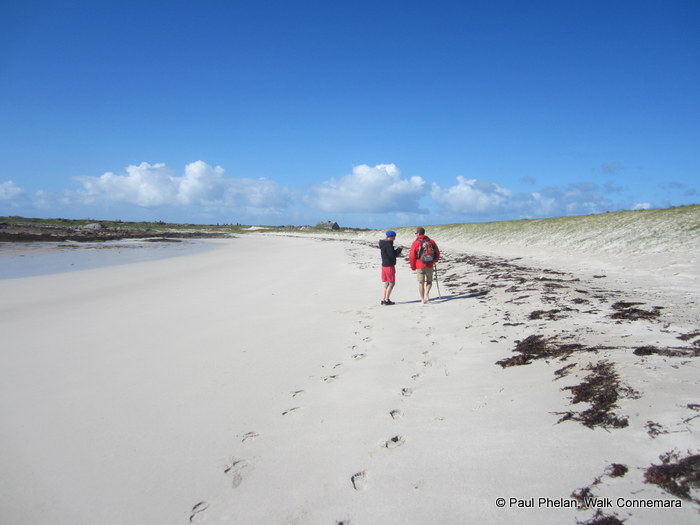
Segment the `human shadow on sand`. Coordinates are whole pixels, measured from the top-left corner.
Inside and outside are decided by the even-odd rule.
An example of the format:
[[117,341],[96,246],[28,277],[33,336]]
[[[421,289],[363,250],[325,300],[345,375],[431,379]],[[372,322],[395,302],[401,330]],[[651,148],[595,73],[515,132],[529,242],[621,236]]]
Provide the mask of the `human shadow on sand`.
[[[474,298],[480,297],[484,296],[488,294],[490,290],[484,290],[486,291],[481,291],[467,294],[463,294],[446,296],[442,296],[430,299],[429,303],[441,303],[456,300]],[[411,301],[406,301],[398,302],[395,304],[410,304],[421,303],[421,300],[413,300]]]
[[490,290],[482,290],[484,291],[475,292],[467,294],[463,294],[446,296],[442,296],[435,299],[431,299],[431,302],[445,302],[454,300],[474,298],[480,297],[484,296],[488,294]]

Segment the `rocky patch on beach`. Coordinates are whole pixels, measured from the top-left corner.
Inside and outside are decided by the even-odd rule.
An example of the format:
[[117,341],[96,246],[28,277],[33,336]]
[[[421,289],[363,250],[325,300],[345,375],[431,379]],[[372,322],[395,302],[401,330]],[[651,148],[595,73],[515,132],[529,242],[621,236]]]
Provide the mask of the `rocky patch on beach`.
[[94,242],[128,239],[164,240],[186,238],[209,238],[226,237],[230,234],[199,230],[178,230],[167,228],[154,228],[130,227],[128,223],[123,223],[118,226],[106,226],[99,222],[91,222],[80,224],[67,220],[65,224],[32,223],[26,222],[0,223],[0,242],[61,242],[65,241]]

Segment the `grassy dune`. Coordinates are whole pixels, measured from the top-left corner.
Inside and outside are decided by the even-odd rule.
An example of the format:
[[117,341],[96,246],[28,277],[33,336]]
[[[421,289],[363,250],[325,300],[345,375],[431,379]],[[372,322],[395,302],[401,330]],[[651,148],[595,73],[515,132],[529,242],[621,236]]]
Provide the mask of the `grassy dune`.
[[[614,212],[594,215],[483,223],[436,225],[426,227],[428,235],[445,244],[464,246],[478,246],[483,248],[503,246],[580,251],[600,251],[614,253],[651,253],[696,251],[700,246],[700,204],[663,209]],[[405,244],[414,237],[415,228],[396,228],[400,243]]]

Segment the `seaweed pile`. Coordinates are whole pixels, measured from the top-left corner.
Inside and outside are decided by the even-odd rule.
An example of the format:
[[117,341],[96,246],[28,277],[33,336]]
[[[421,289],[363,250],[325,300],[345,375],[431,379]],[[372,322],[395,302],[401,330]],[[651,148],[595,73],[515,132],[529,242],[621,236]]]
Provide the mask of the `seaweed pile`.
[[659,465],[653,465],[646,470],[645,475],[645,481],[659,486],[667,492],[680,498],[700,504],[700,498],[694,497],[691,493],[691,489],[700,489],[700,454],[690,455],[680,459],[676,453],[669,453],[660,457],[662,463]]
[[639,397],[639,393],[630,388],[621,385],[619,377],[611,363],[602,361],[594,365],[590,365],[587,369],[592,372],[579,385],[565,387],[564,390],[569,390],[573,393],[572,404],[587,402],[591,407],[580,412],[569,411],[563,414],[559,422],[570,420],[578,421],[590,428],[600,427],[605,428],[623,428],[629,426],[628,418],[624,416],[619,416],[614,413],[614,409],[618,408],[617,401],[622,397],[635,398]]

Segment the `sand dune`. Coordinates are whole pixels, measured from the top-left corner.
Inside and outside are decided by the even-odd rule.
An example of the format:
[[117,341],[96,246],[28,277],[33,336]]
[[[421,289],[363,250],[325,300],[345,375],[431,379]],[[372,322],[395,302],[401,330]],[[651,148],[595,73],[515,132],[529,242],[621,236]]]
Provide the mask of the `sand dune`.
[[[394,306],[380,306],[378,238],[354,234],[327,239],[281,237],[262,232],[217,243],[216,249],[180,257],[66,273],[0,281],[0,320],[3,336],[3,366],[0,370],[1,459],[0,503],[6,523],[56,524],[291,523],[325,524],[524,523],[627,523],[696,523],[700,508],[699,385],[700,323],[697,306],[697,251],[677,260],[689,266],[674,276],[662,253],[648,254],[648,267],[631,257],[624,270],[590,249],[558,255],[564,246],[513,256],[507,246],[476,247],[464,238],[439,237],[445,256],[439,267],[441,297],[420,305],[413,275],[404,260],[399,262]],[[659,287],[648,279],[655,256],[668,276]]]

